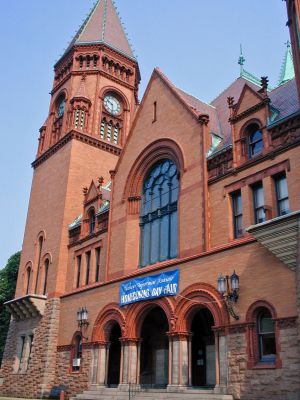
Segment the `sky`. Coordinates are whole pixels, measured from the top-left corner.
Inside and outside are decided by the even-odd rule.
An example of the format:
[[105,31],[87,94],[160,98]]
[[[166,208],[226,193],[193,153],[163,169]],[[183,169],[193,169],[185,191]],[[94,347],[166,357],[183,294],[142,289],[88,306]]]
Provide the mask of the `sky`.
[[[114,0],[118,9],[139,62],[142,78],[140,89],[141,98],[154,67],[158,66],[177,86],[206,102],[210,102],[239,75],[238,57],[241,43],[246,60],[245,69],[259,77],[268,75],[272,87],[277,83],[285,51],[285,42],[289,39],[285,2],[280,0],[173,0]],[[47,116],[53,79],[53,66],[69,43],[94,2],[90,0],[0,0],[0,52],[0,105],[2,110],[0,122],[1,153],[0,177],[1,181],[0,204],[2,215],[0,226],[0,268],[5,266],[7,259],[22,247],[23,238],[32,177],[31,163],[35,158],[39,130]]]

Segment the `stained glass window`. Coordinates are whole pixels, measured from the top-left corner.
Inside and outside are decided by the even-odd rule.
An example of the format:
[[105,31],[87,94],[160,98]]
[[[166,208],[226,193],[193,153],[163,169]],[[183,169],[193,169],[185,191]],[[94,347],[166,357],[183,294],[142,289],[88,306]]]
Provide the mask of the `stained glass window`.
[[141,212],[140,218],[141,236],[140,259],[140,265],[144,266],[177,257],[177,205],[179,189],[179,184],[177,168],[174,162],[170,160],[162,160],[152,168],[147,175],[143,185]]

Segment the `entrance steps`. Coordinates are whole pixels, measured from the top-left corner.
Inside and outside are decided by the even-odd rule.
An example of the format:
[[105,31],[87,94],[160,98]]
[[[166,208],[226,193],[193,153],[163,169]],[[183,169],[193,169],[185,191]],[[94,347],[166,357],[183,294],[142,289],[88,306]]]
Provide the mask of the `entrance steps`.
[[129,391],[124,389],[103,387],[95,385],[92,385],[90,389],[70,399],[73,400],[234,400],[231,395],[220,394],[214,393],[214,390],[205,389],[201,390],[185,388],[177,392],[173,391],[171,392],[164,389],[140,389],[129,397]]

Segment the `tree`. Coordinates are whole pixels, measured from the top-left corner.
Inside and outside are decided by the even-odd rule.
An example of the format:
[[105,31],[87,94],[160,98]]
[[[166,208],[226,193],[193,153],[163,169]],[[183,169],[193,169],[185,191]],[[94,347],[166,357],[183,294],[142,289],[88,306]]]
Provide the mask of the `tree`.
[[9,258],[6,265],[0,272],[0,366],[4,350],[6,338],[9,326],[10,318],[10,314],[3,305],[5,302],[10,300],[14,298],[18,273],[21,252],[17,252]]

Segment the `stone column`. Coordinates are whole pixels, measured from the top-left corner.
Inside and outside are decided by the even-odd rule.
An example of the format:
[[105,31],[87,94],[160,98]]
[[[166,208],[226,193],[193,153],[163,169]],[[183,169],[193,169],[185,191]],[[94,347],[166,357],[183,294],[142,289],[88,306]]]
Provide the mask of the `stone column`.
[[223,331],[215,330],[215,345],[216,367],[216,379],[215,392],[220,393],[226,393],[227,389],[227,379],[228,371],[227,362],[228,364],[227,355],[227,348],[226,337]]
[[103,343],[99,343],[98,350],[98,358],[97,367],[96,384],[98,385],[105,386],[106,382],[107,375],[108,355],[108,344],[105,342],[101,342]]
[[169,335],[170,347],[170,355],[169,353],[171,371],[169,375],[170,377],[168,388],[168,391],[177,391],[181,388],[187,387],[189,383],[189,366],[190,362],[189,349],[189,341],[190,335],[186,332],[182,333],[174,333],[171,335]]
[[123,390],[128,390],[129,384],[138,384],[138,370],[139,364],[138,360],[139,348],[139,339],[133,339],[123,338],[122,341],[122,358],[121,356],[122,362],[121,370],[120,383],[119,388]]

